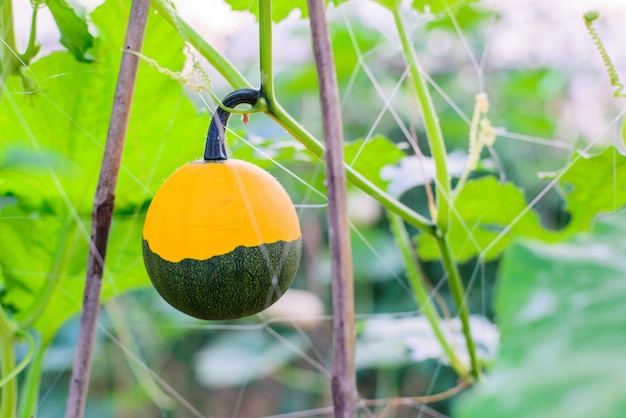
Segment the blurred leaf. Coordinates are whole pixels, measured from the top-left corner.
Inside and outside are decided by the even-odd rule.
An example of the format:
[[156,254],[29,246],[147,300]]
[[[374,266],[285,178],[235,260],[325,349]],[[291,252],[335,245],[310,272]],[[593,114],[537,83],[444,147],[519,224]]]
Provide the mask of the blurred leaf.
[[[539,68],[532,70],[510,70],[497,77],[493,76],[493,82],[498,85],[498,95],[493,95],[490,99],[489,117],[494,124],[499,124],[505,120],[507,129],[512,132],[522,132],[527,135],[548,138],[552,137],[557,126],[558,114],[545,104],[563,98],[567,91],[569,77],[563,70]],[[514,151],[513,161],[518,161],[520,151]]]
[[577,154],[574,159],[572,164],[559,180],[563,196],[566,201],[566,209],[571,215],[571,221],[567,228],[569,232],[583,231],[588,228],[592,220],[598,213],[615,211],[626,204],[626,157],[620,154],[616,148],[609,147],[601,153],[593,156]]
[[53,16],[61,35],[60,43],[64,46],[74,55],[77,60],[87,62],[93,60],[88,54],[88,50],[93,47],[94,42],[94,38],[89,32],[88,26],[83,12],[78,11],[79,6],[70,7],[64,0],[47,0],[46,4]]
[[344,148],[344,158],[346,162],[372,182],[381,188],[385,189],[390,180],[381,178],[381,172],[384,166],[395,164],[405,156],[404,152],[397,147],[398,146],[383,136],[375,136],[366,142],[363,138],[346,144]]
[[[308,8],[306,0],[276,0],[272,2],[272,21],[277,23],[283,20],[294,10],[298,10],[301,18],[308,18]],[[259,4],[258,0],[226,0],[233,10],[238,11],[247,11],[253,14],[258,20],[259,12]],[[348,0],[326,0],[326,3],[340,4]]]
[[[402,158],[398,164],[385,166],[381,172],[382,179],[389,181],[388,190],[390,194],[397,197],[402,195],[412,188],[433,182],[436,177],[436,168],[434,158],[423,156],[410,155]],[[452,177],[459,177],[463,171],[467,161],[467,156],[464,152],[453,151],[446,156],[446,165],[448,170],[448,174]]]
[[[1,303],[11,306],[19,316],[29,308],[49,280],[59,280],[49,302],[36,326],[48,340],[65,320],[81,309],[93,199],[106,137],[128,13],[127,4],[108,1],[91,15],[100,35],[95,52],[98,62],[89,64],[77,61],[67,53],[54,53],[39,60],[30,67],[34,79],[41,84],[37,93],[26,96],[10,93],[21,91],[18,77],[8,80],[8,87],[0,103],[0,148],[4,154],[17,147],[31,153],[42,165],[37,171],[23,165],[4,172],[0,184],[0,195],[17,198],[16,205],[4,207],[0,219],[0,265],[5,275],[5,291]],[[202,155],[208,118],[200,115],[185,96],[180,85],[146,65],[140,67],[116,194],[116,210],[109,243],[102,296],[106,299],[149,283],[143,267],[141,249],[141,230],[145,205],[165,178],[179,166]],[[157,15],[150,15],[143,53],[173,71],[182,68],[185,58],[182,52],[183,43],[173,29]],[[48,156],[63,155],[58,159]]]
[[622,211],[609,219],[597,223],[590,233],[579,234],[560,244],[526,241],[514,244],[505,254],[502,261],[496,300],[497,317],[502,333],[502,346],[488,378],[468,393],[456,406],[456,418],[523,418],[584,417],[621,418],[626,407],[626,399],[623,394],[626,372],[623,356],[626,339],[624,320],[626,316],[626,265],[623,261],[626,250],[626,212]]
[[387,231],[371,227],[370,228],[360,227],[357,234],[354,230],[351,233],[352,250],[353,260],[360,260],[354,264],[354,279],[358,282],[372,283],[391,280],[395,277],[401,275],[404,269],[403,261],[393,238]]
[[[445,7],[434,13],[435,19],[429,21],[426,25],[427,29],[431,30],[435,28],[445,30],[456,34],[460,27],[466,35],[469,43],[476,40],[474,36],[470,36],[471,32],[479,32],[490,19],[496,19],[498,13],[492,9],[483,8],[478,6],[479,0],[462,0],[455,3],[450,8],[450,13],[446,12]],[[454,21],[450,18],[450,14],[454,17]]]
[[393,10],[400,5],[400,0],[373,0],[377,3],[390,10]]
[[0,153],[0,170],[28,169],[31,171],[44,171],[49,167],[60,167],[63,159],[62,155],[57,155],[50,153],[45,154],[36,152],[30,149],[21,147],[7,147],[1,155]]
[[428,12],[435,14],[448,10],[455,11],[453,10],[459,9],[467,4],[476,2],[479,0],[413,0],[412,7],[419,11],[423,13]]
[[304,342],[295,334],[284,336],[286,342],[272,337],[264,331],[255,332],[220,334],[217,338],[212,340],[210,345],[198,352],[195,359],[195,369],[197,373],[197,380],[202,384],[209,387],[244,386],[248,383],[262,378],[274,372],[291,360],[298,358],[298,350],[304,348]]
[[[386,367],[398,367],[435,358],[447,364],[447,359],[427,319],[423,316],[406,318],[389,316],[375,318],[364,321],[363,328],[357,339],[356,364],[358,369],[362,369]],[[479,351],[479,355],[484,359],[491,357],[498,347],[499,335],[495,325],[482,316],[470,316],[470,322],[473,336]],[[469,359],[458,319],[443,322],[443,329],[448,340],[457,342],[455,349],[465,363],[469,364]]]
[[3,207],[13,205],[17,203],[17,198],[10,196],[3,196],[1,197],[0,198],[0,209],[1,211]]
[[[486,261],[496,258],[512,241],[516,236],[533,237],[545,240],[554,240],[560,237],[558,233],[547,230],[541,225],[537,214],[532,210],[526,210],[527,204],[522,191],[511,183],[500,183],[492,176],[486,176],[479,179],[468,181],[454,201],[454,206],[464,223],[459,222],[458,216],[452,214],[449,232],[449,241],[455,256],[461,263],[481,253]],[[439,257],[436,241],[430,235],[421,234],[418,238],[417,250],[422,258],[426,260],[433,260]],[[472,233],[468,237],[468,230]],[[501,235],[506,230],[505,234]],[[483,253],[488,248],[487,252]]]

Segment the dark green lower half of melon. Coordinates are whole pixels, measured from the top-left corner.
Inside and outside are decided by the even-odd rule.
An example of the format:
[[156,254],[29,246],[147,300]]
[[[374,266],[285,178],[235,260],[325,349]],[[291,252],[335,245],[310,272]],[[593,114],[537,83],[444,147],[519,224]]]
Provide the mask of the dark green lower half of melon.
[[238,247],[232,252],[205,260],[184,259],[178,263],[165,260],[151,250],[147,241],[143,239],[143,255],[148,274],[154,286],[163,298],[175,308],[191,316],[202,319],[218,320],[239,318],[257,313],[270,306],[284,294],[291,284],[299,266],[302,245],[301,238],[290,242],[280,241],[255,247]]

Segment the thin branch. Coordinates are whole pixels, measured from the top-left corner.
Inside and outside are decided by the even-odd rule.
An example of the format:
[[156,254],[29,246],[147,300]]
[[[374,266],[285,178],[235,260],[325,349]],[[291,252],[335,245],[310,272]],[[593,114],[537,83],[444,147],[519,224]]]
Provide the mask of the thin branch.
[[308,0],[314,52],[319,82],[326,153],[325,152],[327,180],[329,231],[329,241],[331,253],[331,274],[333,297],[333,370],[331,384],[336,418],[356,417],[357,403],[355,368],[355,344],[353,278],[349,226],[347,215],[346,176],[343,160],[343,136],[339,95],[328,27],[326,20],[323,0]]
[[[75,354],[65,418],[82,418],[85,407],[100,304],[100,297],[105,257],[114,206],[115,192],[137,73],[139,58],[130,54],[123,54],[120,67],[114,101],[101,169],[94,200],[94,207],[92,217],[92,234],[88,261],[82,313],[80,319],[77,350]],[[141,51],[144,37],[150,3],[150,0],[133,0],[124,48],[126,50]]]

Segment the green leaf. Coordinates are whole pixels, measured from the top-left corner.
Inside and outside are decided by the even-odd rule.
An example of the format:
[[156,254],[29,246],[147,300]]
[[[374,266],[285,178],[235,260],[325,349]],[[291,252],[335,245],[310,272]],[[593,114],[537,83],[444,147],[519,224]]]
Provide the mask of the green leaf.
[[400,5],[400,1],[398,0],[375,0],[375,2],[392,11]]
[[479,385],[467,393],[456,406],[454,418],[520,418],[587,417],[622,418],[626,407],[626,398],[623,393],[626,364],[623,360],[626,343],[626,328],[623,321],[626,316],[626,265],[623,260],[626,251],[626,213],[623,211],[610,218],[597,223],[590,233],[581,233],[560,244],[526,241],[515,244],[503,256],[496,298],[496,311],[502,334],[502,345],[488,377]]
[[[356,354],[356,369],[401,367],[431,359],[435,359],[445,364],[450,364],[428,321],[425,316],[405,317],[382,316],[365,320],[362,325],[363,329],[358,336]],[[470,320],[474,340],[483,358],[491,357],[498,346],[498,331],[495,326],[483,316],[473,315]],[[459,318],[444,320],[444,330],[449,341],[463,341]],[[464,359],[468,358],[467,349],[463,344],[459,344],[455,348],[458,355]]]
[[360,139],[346,144],[344,148],[344,158],[346,162],[372,182],[385,190],[391,180],[381,178],[381,170],[385,167],[396,163],[405,156],[404,152],[397,147],[398,146],[383,136],[376,136],[367,141]]
[[[286,18],[293,10],[298,10],[301,18],[306,18],[308,15],[308,9],[306,0],[280,0],[272,2],[272,20],[275,22],[279,22]],[[259,12],[259,4],[258,0],[226,0],[233,10],[238,11],[248,11],[254,15],[258,20]]]
[[63,0],[47,0],[46,4],[53,16],[61,35],[60,43],[64,46],[75,56],[77,60],[87,62],[92,60],[87,51],[94,46],[94,39],[90,32],[84,15],[84,11],[80,10],[80,6],[71,7]]
[[[449,10],[453,11],[461,8],[471,3],[478,1],[479,0],[413,0],[412,7],[419,11],[423,13],[428,12],[436,14]],[[383,0],[388,1],[390,0]]]
[[[469,181],[454,201],[456,213],[451,216],[451,222],[449,232],[449,240],[455,257],[462,262],[481,253],[486,261],[498,257],[502,251],[508,247],[514,238],[519,236],[540,238],[546,240],[555,240],[561,236],[556,232],[546,230],[541,224],[538,216],[533,210],[526,210],[527,204],[522,191],[511,183],[500,183],[492,176],[486,176],[479,179]],[[417,248],[420,256],[426,260],[433,260],[439,257],[436,241],[430,236],[426,234],[420,234],[417,240]],[[459,221],[458,214],[463,221]]]
[[[422,186],[426,183],[431,183],[435,181],[436,171],[436,163],[432,157],[412,155],[408,155],[399,160],[397,164],[386,166],[381,173],[382,178],[389,181],[387,189],[392,196],[400,197],[410,190],[417,187]],[[467,156],[461,152],[454,151],[446,156],[446,163],[449,176],[458,178],[461,174],[467,162]]]
[[[292,11],[297,10],[300,18],[308,18],[308,8],[306,0],[274,0],[272,3],[272,21],[277,23],[288,17]],[[259,0],[226,0],[233,10],[238,11],[247,11],[253,14],[258,20],[259,12]],[[348,0],[326,0],[326,3],[340,4]]]
[[566,201],[566,209],[571,215],[571,221],[566,230],[571,233],[586,230],[595,216],[600,213],[614,211],[626,204],[626,157],[622,155],[613,147],[609,147],[601,153],[593,156],[587,156],[580,154],[576,155],[571,165],[559,180],[563,196]]
[[[36,313],[42,314],[34,326],[49,340],[62,323],[81,309],[87,257],[93,199],[106,138],[128,14],[126,3],[109,1],[95,11],[92,17],[100,35],[94,53],[99,59],[93,63],[79,62],[66,52],[57,52],[38,60],[30,68],[38,88],[34,94],[22,95],[19,77],[11,78],[0,103],[0,155],[27,156],[14,159],[3,172],[0,183],[0,197],[17,199],[15,204],[3,207],[0,219],[0,267],[3,271],[5,286],[0,302],[20,318]],[[199,114],[185,95],[181,86],[142,62],[140,66],[116,194],[116,206],[107,255],[102,294],[104,300],[149,283],[142,261],[141,236],[144,209],[158,187],[177,167],[202,156],[209,118]],[[184,65],[183,44],[176,32],[159,16],[150,15],[143,53],[169,69],[178,70]],[[41,296],[47,282],[53,285],[49,303],[39,312]],[[41,165],[35,171],[31,165],[35,160]]]

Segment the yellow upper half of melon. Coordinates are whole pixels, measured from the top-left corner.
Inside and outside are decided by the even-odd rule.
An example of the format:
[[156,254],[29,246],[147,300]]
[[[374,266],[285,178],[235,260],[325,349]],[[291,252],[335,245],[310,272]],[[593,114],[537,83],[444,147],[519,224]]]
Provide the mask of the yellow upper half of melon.
[[192,162],[180,168],[169,177],[156,193],[147,213],[142,236],[148,242],[150,249],[164,259],[174,263],[187,258],[202,260],[230,252],[239,246],[251,247],[281,241],[295,241],[301,234],[297,214],[287,193],[277,180],[261,168],[240,160],[228,160],[221,162]]

